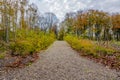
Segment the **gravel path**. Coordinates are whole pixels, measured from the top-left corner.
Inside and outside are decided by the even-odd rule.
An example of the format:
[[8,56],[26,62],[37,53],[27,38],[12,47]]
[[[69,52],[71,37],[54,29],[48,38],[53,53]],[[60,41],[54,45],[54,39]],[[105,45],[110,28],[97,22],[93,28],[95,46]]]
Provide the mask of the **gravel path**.
[[72,49],[65,41],[56,41],[53,45],[48,48],[50,49],[48,49],[41,54],[40,55],[40,60],[39,60],[35,63],[34,63],[30,66],[20,69],[13,69],[9,71],[5,72],[4,71],[0,71],[0,80],[120,80],[120,74],[117,72],[113,70],[111,70],[99,64],[95,63],[92,61],[86,59],[79,56],[77,52],[73,50]]

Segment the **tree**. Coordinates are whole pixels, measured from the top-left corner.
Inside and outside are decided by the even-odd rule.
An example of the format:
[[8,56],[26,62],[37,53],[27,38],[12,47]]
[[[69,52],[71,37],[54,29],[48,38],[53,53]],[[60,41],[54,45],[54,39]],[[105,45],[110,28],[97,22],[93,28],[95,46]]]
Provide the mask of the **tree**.
[[114,35],[116,39],[116,40],[120,40],[120,14],[116,13],[118,14],[113,14],[112,17],[112,22]]
[[[54,29],[57,29],[57,25],[59,21],[57,17],[54,13],[51,13],[49,12],[49,13],[46,13],[40,16],[39,21],[41,27],[43,31],[44,30],[45,32],[51,32],[52,29],[53,29],[54,26]],[[56,28],[55,28],[56,27]]]
[[64,22],[67,27],[67,33],[71,33],[69,34],[74,33],[74,21],[76,13],[70,12],[71,13],[66,13]]

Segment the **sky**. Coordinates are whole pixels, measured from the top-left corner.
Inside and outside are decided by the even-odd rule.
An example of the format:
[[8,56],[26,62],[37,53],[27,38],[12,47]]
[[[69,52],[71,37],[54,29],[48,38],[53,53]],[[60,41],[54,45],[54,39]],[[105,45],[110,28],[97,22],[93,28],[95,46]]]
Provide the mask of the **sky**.
[[30,0],[30,3],[35,3],[38,7],[38,8],[41,13],[50,12],[54,13],[58,18],[61,22],[63,20],[66,13],[69,12],[74,12],[78,10],[83,10],[92,9],[96,9],[101,10],[112,13],[115,12],[119,12],[120,14],[120,0]]

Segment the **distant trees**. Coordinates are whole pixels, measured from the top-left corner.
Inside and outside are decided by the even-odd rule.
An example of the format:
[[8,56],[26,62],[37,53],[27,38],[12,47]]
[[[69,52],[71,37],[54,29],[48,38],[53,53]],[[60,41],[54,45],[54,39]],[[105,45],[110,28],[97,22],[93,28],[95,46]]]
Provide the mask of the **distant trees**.
[[[65,18],[65,24],[67,27],[67,33],[73,33],[74,27],[74,17],[76,14],[71,12],[70,13],[66,13]],[[63,23],[64,23],[64,22],[63,21]]]
[[59,21],[57,17],[54,13],[49,12],[47,13],[46,13],[40,16],[39,22],[41,29],[42,30],[46,32],[50,32],[53,31],[56,35],[57,33],[57,29],[58,23]]
[[65,31],[69,31],[66,33],[76,34],[76,36],[80,36],[94,40],[111,40],[113,39],[120,40],[120,14],[112,14],[112,15],[108,13],[102,11],[94,10],[90,10],[86,11],[79,11],[75,13],[73,14],[75,15],[71,15],[70,16],[71,12],[66,14],[65,19],[62,23],[63,24],[64,22],[64,26],[68,26],[67,27]]

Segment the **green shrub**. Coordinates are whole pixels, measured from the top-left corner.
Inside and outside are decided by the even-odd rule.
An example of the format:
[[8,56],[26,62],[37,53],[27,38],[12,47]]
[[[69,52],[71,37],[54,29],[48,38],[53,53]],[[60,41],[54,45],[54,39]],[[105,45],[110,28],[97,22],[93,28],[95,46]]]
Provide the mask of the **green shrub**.
[[14,55],[26,55],[30,53],[33,53],[34,51],[33,45],[28,41],[24,41],[26,40],[22,41],[24,40],[20,41],[16,41],[15,43],[11,43],[10,45],[10,49],[11,49]]
[[4,52],[6,49],[8,45],[3,41],[0,41],[0,51]]
[[30,32],[24,33],[24,29],[23,31],[19,31],[18,35],[16,36],[18,37],[15,42],[11,42],[9,47],[10,49],[11,51],[12,49],[12,54],[15,55],[21,55],[22,56],[35,53],[38,52],[43,49],[47,48],[50,44],[54,42],[55,38],[55,35],[53,33],[47,34],[46,34],[42,32],[36,32],[32,30],[28,31]]
[[6,51],[1,53],[0,54],[0,59],[3,59],[6,55]]

